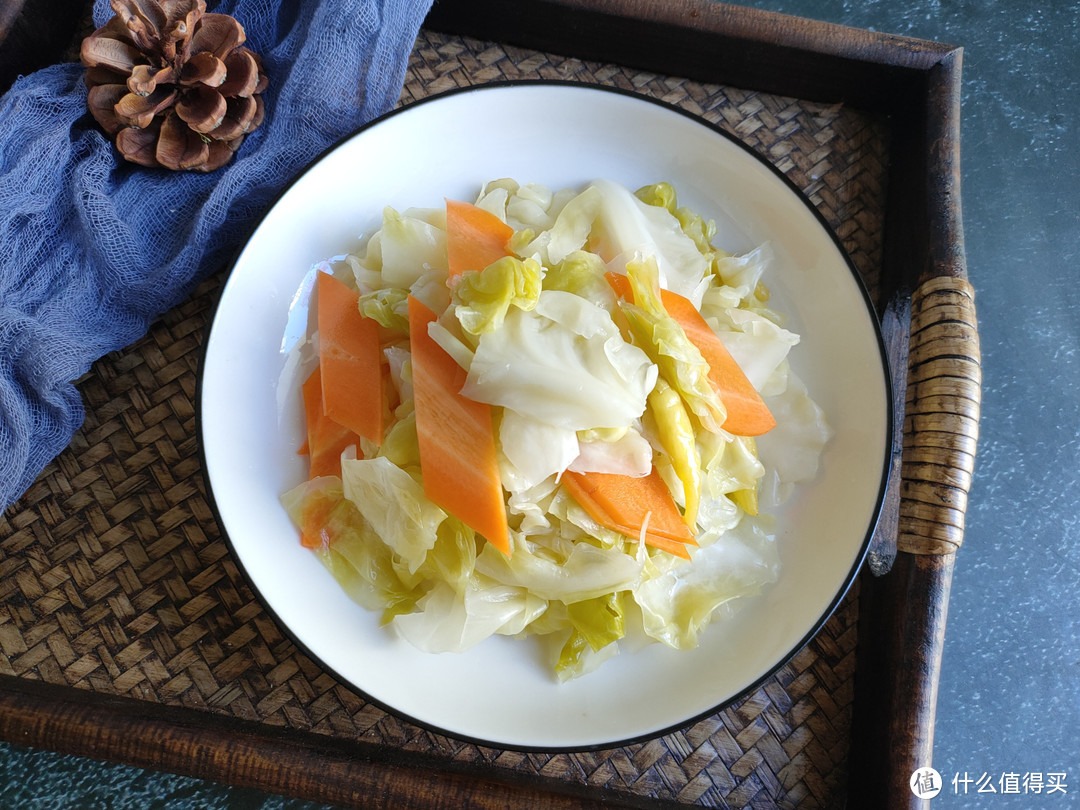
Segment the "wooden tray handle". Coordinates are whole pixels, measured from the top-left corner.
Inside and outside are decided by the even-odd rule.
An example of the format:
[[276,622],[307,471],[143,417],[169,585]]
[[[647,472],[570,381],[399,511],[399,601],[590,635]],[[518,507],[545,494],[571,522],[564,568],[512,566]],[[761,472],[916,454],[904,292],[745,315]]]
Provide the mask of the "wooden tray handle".
[[981,380],[979,345],[972,286],[963,277],[944,275],[928,279],[915,290],[912,300],[897,557],[887,576],[864,580],[860,598],[860,645],[865,645],[860,666],[862,715],[855,718],[855,739],[874,742],[852,751],[852,798],[861,806],[895,809],[926,808],[929,801],[917,797],[908,785],[914,772],[931,766],[938,681],[956,550],[963,540],[965,508],[973,471],[979,420]]
[[943,276],[922,283],[913,296],[903,454],[898,550],[914,554],[951,554],[962,544],[967,498],[973,474],[979,423],[981,380],[980,352],[972,286],[965,279]]

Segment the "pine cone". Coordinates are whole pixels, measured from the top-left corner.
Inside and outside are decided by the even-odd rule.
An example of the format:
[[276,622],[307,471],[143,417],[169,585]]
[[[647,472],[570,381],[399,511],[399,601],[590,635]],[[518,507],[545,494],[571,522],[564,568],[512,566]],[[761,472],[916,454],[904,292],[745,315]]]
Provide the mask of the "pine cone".
[[243,45],[246,36],[240,23],[229,15],[206,13],[204,0],[111,0],[115,16],[83,41],[80,56],[87,69],[88,108],[127,160],[146,166],[211,171],[227,164],[247,134],[263,122],[263,104],[260,94],[268,84],[259,57]]

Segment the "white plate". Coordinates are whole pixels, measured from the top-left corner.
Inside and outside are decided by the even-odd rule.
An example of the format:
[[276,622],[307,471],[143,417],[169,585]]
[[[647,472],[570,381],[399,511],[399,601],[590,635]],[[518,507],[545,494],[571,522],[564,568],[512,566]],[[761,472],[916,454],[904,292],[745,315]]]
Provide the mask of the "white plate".
[[[884,490],[891,423],[883,348],[868,298],[841,248],[805,199],[763,159],[700,119],[639,96],[558,82],[485,86],[429,99],[379,119],[322,156],[277,200],[237,259],[209,331],[201,381],[200,429],[205,468],[221,527],[256,593],[300,646],[342,681],[401,716],[442,733],[501,747],[542,750],[606,747],[680,727],[749,691],[790,658],[823,624],[852,581],[866,550]],[[483,181],[503,177],[560,188],[603,176],[631,188],[666,179],[675,186],[681,202],[718,222],[717,244],[738,252],[771,240],[777,256],[766,277],[778,308],[803,339],[791,361],[835,429],[818,481],[801,489],[779,514],[780,581],[748,601],[733,621],[710,626],[699,649],[677,653],[658,645],[611,659],[593,674],[558,685],[529,643],[496,637],[463,654],[428,655],[397,639],[343,593],[312,553],[303,549],[277,497],[306,476],[306,460],[295,455],[301,423],[298,408],[279,426],[276,388],[283,361],[280,349],[291,296],[314,262],[357,249],[365,232],[378,228],[383,207],[440,206],[444,198],[472,198]]]

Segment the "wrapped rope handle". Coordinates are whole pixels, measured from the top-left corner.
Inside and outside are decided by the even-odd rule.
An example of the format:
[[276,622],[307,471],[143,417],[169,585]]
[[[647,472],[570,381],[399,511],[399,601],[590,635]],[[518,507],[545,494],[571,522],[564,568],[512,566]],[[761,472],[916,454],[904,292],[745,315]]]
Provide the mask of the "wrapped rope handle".
[[922,283],[913,296],[906,413],[903,428],[903,454],[898,549],[912,554],[937,555],[954,553],[962,543],[967,499],[973,475],[980,414],[981,366],[973,288],[965,279],[943,276]]

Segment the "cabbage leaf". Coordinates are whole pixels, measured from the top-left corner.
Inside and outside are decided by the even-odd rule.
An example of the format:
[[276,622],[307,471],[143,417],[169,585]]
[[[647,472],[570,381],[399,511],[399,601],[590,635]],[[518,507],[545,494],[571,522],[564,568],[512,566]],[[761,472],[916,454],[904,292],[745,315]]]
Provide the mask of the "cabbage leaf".
[[655,382],[657,370],[643,351],[625,342],[608,312],[586,300],[567,292],[544,290],[533,311],[510,309],[500,330],[481,335],[462,392],[474,400],[507,408],[554,426],[572,430],[628,426],[644,412],[647,394]]
[[506,256],[496,261],[481,271],[464,273],[454,288],[455,314],[463,329],[474,336],[496,331],[502,324],[511,306],[530,311],[536,304],[541,290],[542,266],[532,259],[522,260],[512,256]]
[[396,616],[392,624],[402,637],[422,651],[431,653],[463,652],[496,633],[516,636],[546,609],[546,602],[524,589],[492,582],[483,577],[473,575],[461,591],[440,580],[418,601],[416,611]]
[[775,507],[787,500],[797,484],[811,481],[817,476],[823,450],[833,433],[822,409],[810,396],[803,381],[793,373],[788,376],[788,385],[782,394],[767,399],[767,404],[777,420],[777,428],[757,440],[758,454],[765,471],[761,503],[767,507]]
[[441,229],[425,219],[400,213],[388,206],[384,209],[380,240],[382,281],[386,286],[409,289],[423,274],[432,270],[441,271],[444,278],[447,271],[445,223]]
[[641,563],[618,547],[602,548],[586,542],[576,542],[550,536],[548,545],[526,541],[519,535],[513,537],[512,554],[508,557],[489,545],[484,546],[477,558],[476,570],[503,584],[519,586],[546,600],[557,600],[570,604],[628,588],[637,582],[641,574]]
[[550,226],[541,232],[529,243],[520,250],[523,256],[535,256],[546,266],[557,265],[573,252],[582,249],[589,237],[593,223],[599,211],[602,201],[601,193],[595,187],[590,187],[566,202]]
[[345,497],[353,503],[387,545],[403,559],[410,572],[415,572],[424,561],[428,551],[435,545],[438,526],[447,516],[443,510],[425,497],[422,485],[407,472],[383,456],[369,459],[342,459],[342,478]]
[[625,188],[611,181],[597,180],[590,185],[600,193],[602,201],[590,241],[594,250],[608,263],[621,256],[623,262],[651,257],[658,263],[660,287],[680,294],[699,306],[710,275],[709,264],[692,239],[684,233],[678,220],[665,208],[645,203]]
[[282,495],[281,502],[297,527],[304,525],[304,514],[310,509],[332,504],[326,512],[320,531],[321,544],[315,551],[316,555],[350,598],[366,609],[382,613],[384,623],[395,614],[411,610],[422,594],[414,582],[406,582],[401,578],[395,565],[393,551],[387,546],[353,503],[344,498],[342,480],[334,476],[323,476],[303,483]]
[[722,609],[730,612],[732,599],[758,594],[763,587],[777,578],[779,563],[774,540],[758,521],[745,517],[736,527],[696,553],[692,564],[676,564],[645,578],[633,591],[634,599],[641,608],[644,629],[647,635],[675,649],[689,649],[698,645],[701,633]]
[[531,416],[521,414],[509,409],[504,409],[498,430],[499,446],[508,463],[512,466],[511,474],[504,477],[504,486],[511,491],[530,489],[551,476],[561,475],[578,455],[579,449],[576,431],[556,426]]
[[615,300],[613,290],[604,277],[608,267],[598,255],[582,250],[577,250],[569,253],[566,257],[556,264],[547,268],[543,281],[543,289],[556,290],[572,293],[606,309],[611,310]]

